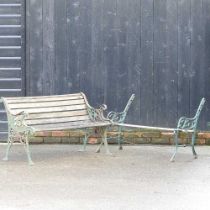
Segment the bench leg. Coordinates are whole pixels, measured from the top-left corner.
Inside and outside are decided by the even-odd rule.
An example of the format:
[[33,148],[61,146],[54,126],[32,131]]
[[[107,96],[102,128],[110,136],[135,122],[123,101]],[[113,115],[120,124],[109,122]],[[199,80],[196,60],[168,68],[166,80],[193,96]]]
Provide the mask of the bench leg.
[[118,142],[118,146],[119,150],[122,150],[123,149],[122,144],[122,140],[121,135],[122,129],[123,128],[119,127],[117,140]]
[[20,140],[23,145],[27,155],[28,163],[29,165],[33,165],[34,164],[31,158],[30,150],[29,146],[28,133],[29,132],[25,132],[21,137],[21,139]]
[[109,155],[111,155],[112,154],[109,149],[108,147],[107,136],[107,130],[105,130],[102,136],[102,140],[104,144],[106,150],[106,154]]
[[192,144],[191,142],[192,146],[192,151],[195,159],[197,159],[197,153],[195,152],[194,143],[195,145],[196,136],[195,131],[192,135]]
[[5,157],[4,156],[3,160],[6,161],[8,160],[9,152],[14,141],[13,131],[11,128],[8,133],[8,136],[7,145]]
[[96,148],[96,153],[100,153],[100,150],[103,144],[103,141],[101,141],[101,142],[97,149]]
[[102,129],[98,129],[100,130],[100,134],[102,138],[102,141],[98,148],[97,147],[96,153],[99,153],[100,151],[101,146],[104,144],[106,152],[106,154],[111,155],[109,154],[113,154],[109,151],[107,139],[107,129],[105,128],[100,128]]
[[83,139],[83,146],[80,150],[79,148],[79,152],[87,151],[86,150],[86,149],[88,138],[88,134],[86,133],[84,138]]
[[174,140],[175,146],[175,150],[170,160],[172,163],[174,161],[176,153],[177,153],[178,147],[178,132],[176,129],[174,132]]

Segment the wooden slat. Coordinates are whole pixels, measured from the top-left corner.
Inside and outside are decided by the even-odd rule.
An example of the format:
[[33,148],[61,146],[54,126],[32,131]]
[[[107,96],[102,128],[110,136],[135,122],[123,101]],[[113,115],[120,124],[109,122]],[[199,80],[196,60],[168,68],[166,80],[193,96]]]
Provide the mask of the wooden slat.
[[8,17],[4,16],[6,17],[1,17],[0,20],[0,25],[6,24],[7,25],[20,25],[21,23],[21,19],[17,17],[13,17],[13,16]]
[[44,119],[51,118],[67,117],[75,116],[79,116],[88,115],[86,108],[85,110],[73,111],[58,112],[50,113],[34,113],[29,115],[27,119],[39,119],[46,118]]
[[3,79],[0,79],[0,89],[11,89],[9,88],[14,89],[20,89],[21,87],[21,82],[20,78],[16,78],[16,80],[13,79],[12,81],[11,79],[9,80],[5,78],[1,78]]
[[[71,70],[67,68],[67,63],[68,55],[67,51],[68,47],[67,42],[70,38],[71,37],[66,34],[67,28],[67,23],[66,19],[67,11],[67,1],[65,0],[61,0],[57,1],[54,1],[55,17],[54,15],[55,26],[54,31],[55,29],[54,37],[56,45],[55,46],[55,53],[56,59],[54,60],[55,64],[55,69],[57,70],[53,73],[53,77],[58,78],[54,81],[54,85],[56,92],[57,93],[67,93],[72,83],[68,80],[66,76],[68,71],[70,71]],[[61,37],[61,33],[62,35],[62,40]]]
[[71,117],[55,118],[41,119],[30,120],[26,120],[27,125],[31,126],[36,125],[51,124],[63,123],[70,122],[75,122],[87,120],[90,120],[89,116],[87,115],[83,116],[79,116]]
[[4,68],[7,67],[5,68],[14,67],[12,68],[16,67],[20,67],[21,65],[21,61],[20,57],[0,57],[0,67],[2,68]]
[[[21,48],[19,49],[0,49],[0,57],[12,57],[21,56]],[[1,38],[0,40],[1,42]]]
[[42,27],[43,37],[48,37],[44,39],[43,39],[42,43],[43,45],[43,49],[42,54],[43,58],[42,67],[43,67],[42,76],[43,80],[42,87],[43,94],[47,95],[51,95],[54,91],[53,92],[54,86],[54,82],[55,80],[53,79],[55,75],[54,76],[55,68],[55,43],[54,36],[55,38],[55,33],[54,26],[55,28],[54,17],[55,17],[54,12],[54,0],[44,0],[42,4],[43,10],[42,12],[43,16],[42,23]]
[[[141,56],[141,62],[139,66],[138,64],[138,71],[133,71],[136,76],[139,74],[139,77],[137,77],[140,81],[140,87],[139,90],[142,90],[136,93],[136,97],[134,103],[136,104],[131,104],[134,109],[135,115],[138,110],[140,110],[140,116],[138,122],[139,123],[143,123],[146,125],[153,125],[154,123],[154,105],[153,98],[154,100],[153,94],[154,90],[153,89],[153,84],[154,82],[152,76],[154,73],[153,65],[154,41],[154,30],[153,26],[154,22],[153,15],[153,7],[154,1],[152,0],[142,0],[141,3],[141,24],[140,28],[141,32],[140,38],[141,36],[141,43],[140,45],[141,53],[139,53],[139,56]],[[135,72],[139,73],[137,75]],[[143,75],[145,76],[140,76]]]
[[0,94],[2,97],[6,96],[4,97],[9,96],[19,96],[21,93],[21,89],[0,89]]
[[11,98],[7,97],[6,99],[8,103],[12,103],[15,102],[13,103],[24,102],[34,102],[55,101],[70,99],[80,99],[84,97],[80,94],[70,94],[68,95],[60,95],[44,96],[40,96],[24,97],[9,97]]
[[[18,36],[13,35],[15,36],[4,35],[6,36],[0,36],[0,46],[21,46],[21,36],[16,35]],[[14,50],[13,48],[12,50]]]
[[22,111],[24,111],[28,113],[35,113],[50,112],[62,112],[67,111],[78,110],[82,110],[86,108],[86,107],[85,103],[84,105],[80,105],[68,106],[57,107],[49,108],[38,108],[40,109],[36,108],[24,109],[12,110],[11,112],[12,114],[16,114]]
[[12,3],[10,4],[17,3],[22,3],[22,0],[1,0],[0,3],[3,4],[7,4]]
[[0,35],[9,35],[7,34],[12,35],[20,35],[22,31],[21,32],[22,28],[20,27],[0,27]]
[[0,78],[20,78],[21,76],[21,71],[19,70],[0,70]]
[[32,127],[36,130],[34,131],[42,131],[59,130],[68,130],[72,129],[87,128],[97,127],[102,126],[106,126],[110,125],[110,122],[99,122],[85,121],[83,121],[78,122],[73,122],[63,123],[53,124],[37,125]]
[[4,6],[5,7],[0,6],[0,14],[20,14],[21,13],[20,10],[22,8],[18,7],[14,7],[6,6],[8,7]]
[[84,99],[79,99],[81,100],[69,100],[65,101],[47,102],[31,103],[17,103],[19,104],[12,103],[14,104],[9,104],[9,108],[12,109],[20,109],[27,108],[25,109],[31,108],[35,108],[35,107],[39,108],[44,107],[57,107],[71,105],[78,105],[85,104],[85,103]]

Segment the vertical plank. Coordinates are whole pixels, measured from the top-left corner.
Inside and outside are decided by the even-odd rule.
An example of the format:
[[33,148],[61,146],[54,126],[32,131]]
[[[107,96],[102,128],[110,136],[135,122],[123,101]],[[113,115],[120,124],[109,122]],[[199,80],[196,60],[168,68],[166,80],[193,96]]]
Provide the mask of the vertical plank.
[[53,94],[54,90],[54,78],[55,64],[55,60],[54,31],[55,33],[54,26],[54,0],[44,0],[43,3],[43,52],[43,94],[45,95],[49,95]]
[[21,10],[20,8],[21,16],[21,21],[20,19],[21,25],[21,91],[22,89],[21,94],[23,96],[27,95],[26,94],[26,2],[23,0],[21,0]]
[[91,42],[92,44],[91,35],[91,20],[92,4],[91,0],[81,0],[79,9],[80,9],[79,23],[80,29],[79,34],[76,35],[79,37],[78,53],[78,57],[79,85],[80,90],[86,93],[87,97],[90,98],[91,94],[91,80],[92,82],[91,73]]
[[175,127],[177,122],[176,119],[177,119],[178,109],[178,102],[177,104],[178,95],[177,91],[178,87],[178,20],[178,16],[177,18],[178,12],[178,2],[176,1],[167,1],[167,17],[166,28],[167,44],[166,55],[167,53],[166,62],[166,79],[164,82],[167,87],[166,92],[166,103],[167,119],[166,126],[169,127]]
[[90,80],[91,92],[89,93],[91,98],[91,103],[95,106],[99,103],[105,103],[104,99],[105,79],[104,81],[105,75],[104,63],[103,57],[104,59],[104,49],[103,45],[104,39],[103,29],[104,25],[103,20],[103,0],[92,0],[92,8],[91,29],[91,68],[90,75],[91,79]]
[[108,105],[111,110],[116,110],[117,106],[117,96],[116,92],[115,92],[117,88],[116,83],[119,78],[119,71],[120,67],[119,65],[117,69],[117,57],[118,49],[117,51],[116,28],[116,7],[117,3],[116,0],[108,0],[103,2],[103,38],[104,36],[103,44],[103,48],[104,52],[103,59],[104,67],[103,74],[103,78],[105,82],[104,91],[104,100]]
[[207,127],[206,122],[209,122],[210,120],[209,115],[210,117],[210,105],[209,101],[210,97],[210,61],[209,57],[210,53],[210,26],[209,28],[210,22],[210,4],[209,0],[203,0],[203,3],[202,12],[204,16],[203,23],[205,30],[205,34],[203,42],[204,42],[204,67],[203,67],[205,71],[204,77],[204,96],[207,100],[205,105],[204,107],[204,111],[202,115],[204,118],[204,120],[205,124],[200,128],[209,130],[209,127]]
[[[137,0],[130,1],[126,1],[127,5],[125,5],[126,10],[125,15],[127,16],[126,29],[126,37],[127,37],[125,49],[126,49],[127,62],[126,66],[128,67],[124,71],[123,81],[119,80],[118,90],[121,90],[121,100],[117,103],[119,108],[121,103],[123,107],[121,110],[123,110],[128,100],[132,93],[135,93],[136,97],[132,105],[131,106],[127,116],[126,121],[133,123],[138,123],[141,119],[140,106],[141,98],[140,100],[141,94],[141,86],[140,86],[142,74],[141,73],[142,68],[141,67],[142,58],[141,43],[141,1]],[[126,85],[125,87],[126,91],[121,88],[121,82]]]
[[42,32],[43,34],[42,27],[43,29],[42,21],[43,17],[42,16],[42,0],[30,0],[27,4],[27,26],[26,24],[27,30],[26,28],[27,34],[27,54],[28,56],[26,77],[27,79],[27,89],[26,94],[29,95],[42,95],[42,90],[43,86],[42,81],[42,75],[43,47],[42,42],[43,36]]
[[141,97],[140,102],[141,117],[140,122],[146,125],[155,125],[154,120],[154,93],[153,95],[154,89],[154,65],[153,67],[154,57],[153,50],[154,46],[153,33],[154,33],[153,22],[153,18],[154,12],[153,8],[154,0],[142,0],[141,3],[141,52],[142,56],[141,61],[141,68],[137,68],[136,71],[140,70],[141,76],[141,87],[140,91]]
[[[191,50],[191,61],[190,82],[190,114],[192,117],[195,113],[201,99],[204,95],[205,74],[204,65],[204,30],[203,19],[202,0],[192,0],[191,3],[191,14],[192,30],[191,35],[192,39]],[[199,126],[204,127],[205,125],[204,119],[204,115],[202,115]],[[198,89],[198,85],[199,83],[199,87]]]
[[186,0],[181,0],[183,1],[178,1],[178,118],[182,116],[189,116],[190,114],[190,98],[189,94],[190,90],[190,80],[191,58],[191,6],[190,1]]
[[61,0],[57,1],[57,0],[53,3],[55,3],[55,31],[55,59],[55,66],[54,79],[55,77],[54,81],[54,93],[57,94],[61,94],[70,93],[70,91],[67,87],[67,82],[68,84],[67,77],[67,44],[66,46],[67,40],[67,20],[66,1],[68,0]]
[[67,14],[67,90],[68,88],[70,92],[75,92],[80,91],[79,84],[79,79],[80,75],[79,68],[79,61],[78,57],[79,51],[78,52],[79,47],[80,23],[80,8],[81,0],[69,0],[66,2]]
[[[113,37],[115,37],[114,42],[116,42],[117,46],[115,44],[115,49],[113,49],[113,55],[113,59],[116,59],[114,56],[117,57],[117,62],[113,61],[113,67],[115,64],[115,68],[110,72],[108,76],[109,80],[107,81],[112,81],[112,87],[116,95],[114,96],[113,94],[109,97],[113,97],[117,100],[115,101],[111,102],[115,104],[115,109],[119,111],[122,111],[126,103],[126,98],[128,98],[129,85],[129,80],[128,76],[129,72],[129,60],[129,49],[130,45],[129,40],[129,33],[133,33],[132,32],[128,30],[132,28],[129,18],[130,17],[129,12],[133,5],[133,0],[129,2],[127,1],[123,1],[117,0],[116,19],[117,30],[114,30],[118,33],[116,33],[117,37],[113,33]],[[110,91],[109,94],[111,94]]]
[[154,105],[155,103],[154,110],[155,111],[154,118],[155,124],[160,125],[160,126],[167,125],[168,121],[167,116],[166,102],[167,94],[167,88],[168,88],[166,84],[167,78],[167,68],[166,49],[167,45],[166,40],[166,15],[167,1],[165,0],[155,0],[154,3]]

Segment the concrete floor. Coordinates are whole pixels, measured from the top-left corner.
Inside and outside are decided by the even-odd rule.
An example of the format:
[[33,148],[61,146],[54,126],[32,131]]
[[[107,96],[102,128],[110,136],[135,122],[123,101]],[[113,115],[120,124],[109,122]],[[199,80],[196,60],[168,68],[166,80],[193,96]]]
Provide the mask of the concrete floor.
[[[113,156],[106,156],[102,150],[100,154],[94,153],[96,146],[88,146],[88,152],[77,152],[79,145],[31,145],[32,157],[35,162],[35,166],[28,166],[23,148],[19,145],[14,145],[8,162],[0,161],[0,210],[33,210],[37,209],[42,210],[189,210],[210,210],[210,147],[204,146],[196,147],[199,156],[197,160],[193,159],[190,148],[180,148],[177,157],[176,162],[170,164],[169,159],[173,151],[172,146],[152,146],[148,145],[130,146],[125,146],[123,151],[118,151],[116,145],[110,146]],[[1,157],[3,157],[5,145],[1,144],[0,147]]]

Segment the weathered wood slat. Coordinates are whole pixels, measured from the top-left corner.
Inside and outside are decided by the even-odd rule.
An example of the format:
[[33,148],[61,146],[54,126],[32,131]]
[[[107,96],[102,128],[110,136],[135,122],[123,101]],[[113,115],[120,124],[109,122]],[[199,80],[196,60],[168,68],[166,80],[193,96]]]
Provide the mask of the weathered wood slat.
[[14,89],[21,89],[21,79],[17,79],[12,81],[13,80],[3,79],[3,77],[0,81],[0,89],[11,89],[9,88]]
[[9,105],[9,108],[12,109],[19,109],[26,108],[26,109],[30,108],[34,108],[39,107],[37,108],[46,107],[58,107],[72,105],[78,105],[85,104],[85,103],[84,99],[79,99],[81,100],[67,100],[67,101],[47,102],[31,103],[24,103],[14,104],[14,103]]
[[59,130],[68,130],[73,129],[88,128],[97,127],[106,126],[110,125],[110,122],[100,122],[84,121],[81,121],[77,122],[72,122],[64,123],[52,124],[40,125],[36,125],[32,127],[36,130],[34,131],[42,131]]
[[5,7],[0,7],[0,14],[21,14],[20,8],[21,9],[20,7],[16,7],[6,6],[8,7],[3,6]]
[[36,108],[24,109],[26,108],[22,109],[12,110],[11,111],[12,114],[16,114],[22,111],[24,111],[28,113],[39,113],[46,112],[44,113],[49,112],[62,112],[67,111],[78,110],[82,110],[86,108],[86,107],[85,103],[84,105],[80,105],[68,106],[57,107],[49,108]]
[[[10,36],[6,35],[8,36],[1,36],[0,39],[0,46],[21,46],[21,36]],[[13,49],[12,49],[13,51],[15,50]],[[21,48],[17,49],[18,50]]]
[[85,116],[78,116],[70,117],[56,118],[40,119],[38,119],[26,120],[27,125],[31,126],[35,125],[52,124],[63,123],[70,122],[81,121],[85,121],[90,120],[90,117],[87,115],[83,115]]
[[31,103],[41,102],[56,101],[72,99],[72,100],[75,99],[81,99],[84,97],[80,94],[72,94],[70,95],[59,95],[45,96],[41,96],[25,97],[7,97],[7,103],[17,103],[22,102],[20,103],[27,102],[33,102]]
[[27,119],[39,119],[46,118],[44,119],[51,118],[55,118],[66,117],[77,116],[81,116],[88,115],[87,111],[85,108],[84,110],[74,111],[65,111],[61,112],[45,113],[34,113],[29,115]]

